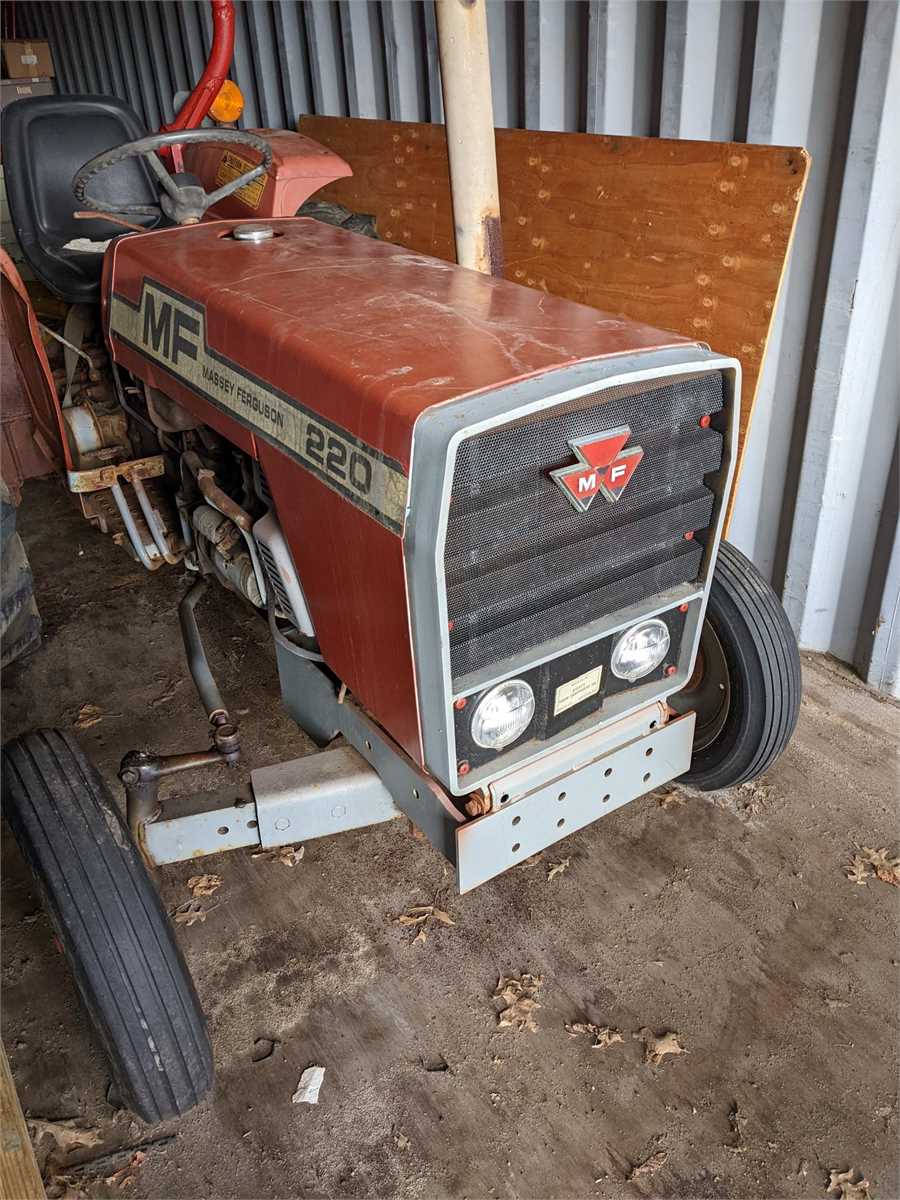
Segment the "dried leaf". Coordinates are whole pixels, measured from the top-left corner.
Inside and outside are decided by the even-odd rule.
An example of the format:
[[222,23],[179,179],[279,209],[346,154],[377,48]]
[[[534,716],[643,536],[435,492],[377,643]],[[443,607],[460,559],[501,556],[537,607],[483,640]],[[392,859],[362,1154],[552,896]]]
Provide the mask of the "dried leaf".
[[176,924],[184,924],[190,926],[197,922],[204,923],[208,914],[199,900],[195,899],[177,906],[170,914]]
[[667,1151],[658,1151],[642,1162],[634,1166],[627,1178],[627,1182],[632,1182],[638,1179],[652,1175],[663,1166],[667,1159],[668,1155]]
[[606,1049],[613,1044],[623,1042],[623,1037],[619,1031],[610,1027],[601,1027],[594,1030],[595,1039],[590,1048]]
[[212,894],[222,885],[222,877],[216,874],[205,874],[191,877],[187,880],[187,887],[193,897],[207,896]]
[[843,1172],[839,1172],[832,1169],[829,1173],[829,1182],[826,1190],[830,1193],[837,1193],[841,1200],[869,1200],[869,1190],[870,1184],[855,1167]]
[[648,1027],[642,1027],[639,1031],[635,1032],[632,1036],[643,1041],[645,1046],[644,1057],[644,1062],[654,1066],[659,1065],[664,1057],[668,1055],[681,1055],[689,1052],[679,1042],[679,1034],[673,1031],[667,1031],[657,1037]]
[[84,730],[94,725],[102,720],[104,715],[103,710],[98,706],[90,703],[86,703],[81,706],[73,727],[77,730]]
[[660,807],[666,810],[670,810],[677,807],[686,805],[686,796],[680,791],[674,788],[665,791],[657,797],[657,802]]
[[427,929],[432,922],[436,921],[446,926],[455,926],[455,922],[449,913],[436,907],[432,904],[412,906],[404,913],[393,919],[393,923],[418,929],[416,935],[412,940],[412,944],[419,942],[425,942],[427,938]]
[[869,871],[865,862],[859,855],[853,855],[845,871],[846,876],[848,880],[854,883],[864,885],[866,880],[871,877],[871,872]]
[[527,858],[517,865],[512,869],[526,869],[535,865],[545,857],[544,851],[540,851],[535,854]]
[[600,1026],[587,1022],[566,1023],[565,1028],[569,1035],[574,1037],[586,1033],[592,1035],[594,1039],[590,1048],[606,1049],[612,1044],[624,1042],[621,1033],[617,1030],[608,1026]]
[[900,857],[889,857],[886,847],[875,849],[868,847],[862,847],[862,853],[873,869],[876,877],[880,880],[895,886],[900,886]]
[[305,846],[284,846],[269,850],[253,852],[250,858],[271,862],[278,862],[289,867],[293,867],[303,859],[305,852]]
[[557,863],[553,863],[549,865],[547,877],[548,882],[560,874],[564,873],[568,868],[571,860],[567,857]]
[[888,854],[886,846],[879,849],[858,845],[845,870],[846,879],[857,884],[864,884],[868,878],[874,877],[893,886],[900,886],[900,857],[893,857]]
[[292,1103],[300,1103],[317,1104],[319,1095],[325,1072],[325,1068],[321,1066],[312,1066],[303,1071],[296,1090],[292,1097]]
[[305,854],[305,845],[298,846],[289,846],[281,847],[277,853],[277,861],[286,866],[293,867],[297,865],[303,858]]
[[501,976],[493,994],[494,998],[502,1000],[505,1006],[498,1014],[498,1025],[502,1027],[516,1027],[521,1031],[527,1029],[532,1032],[537,1032],[537,1026],[532,1013],[542,1005],[534,998],[543,983],[542,976],[525,973],[520,978],[512,977],[505,978]]
[[411,1143],[409,1138],[401,1132],[396,1135],[394,1139],[398,1149],[401,1151],[406,1151],[409,1147]]

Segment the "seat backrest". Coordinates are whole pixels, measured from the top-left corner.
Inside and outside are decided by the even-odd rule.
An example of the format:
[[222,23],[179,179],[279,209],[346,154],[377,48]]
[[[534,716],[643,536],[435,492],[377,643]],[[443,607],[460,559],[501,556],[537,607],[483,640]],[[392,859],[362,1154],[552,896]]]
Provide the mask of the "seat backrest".
[[[53,252],[75,237],[105,240],[123,233],[123,227],[101,220],[75,220],[72,213],[79,208],[71,187],[76,170],[100,152],[147,135],[139,118],[128,105],[115,97],[54,95],[21,99],[7,106],[1,113],[4,171],[9,209],[23,251],[37,274],[59,292],[60,288],[44,277],[59,272]],[[114,213],[117,202],[156,204],[158,192],[142,159],[128,160],[97,176],[88,187],[92,195],[107,204]],[[137,217],[135,223],[153,225],[156,217]]]

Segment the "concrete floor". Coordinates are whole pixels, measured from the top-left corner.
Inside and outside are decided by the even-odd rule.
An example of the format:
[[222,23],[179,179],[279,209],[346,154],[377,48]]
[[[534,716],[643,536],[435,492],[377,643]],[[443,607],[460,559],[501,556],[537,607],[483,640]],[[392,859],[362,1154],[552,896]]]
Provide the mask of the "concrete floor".
[[[832,661],[804,656],[805,694],[798,735],[768,777],[718,797],[650,795],[562,842],[541,860],[458,898],[443,860],[400,822],[310,843],[294,868],[238,852],[203,863],[224,878],[204,923],[177,929],[209,1020],[217,1064],[217,1090],[207,1103],[175,1125],[147,1130],[107,1102],[108,1079],[24,867],[5,828],[3,850],[3,1034],[24,1108],[43,1119],[80,1118],[100,1130],[101,1144],[73,1159],[113,1152],[75,1175],[87,1194],[139,1197],[436,1196],[471,1197],[822,1197],[830,1169],[858,1168],[878,1200],[900,1196],[897,1143],[897,889],[876,880],[855,886],[843,872],[854,843],[877,847],[896,842],[898,707],[871,694]],[[38,725],[72,727],[85,703],[102,711],[80,740],[110,782],[126,749],[149,745],[168,752],[202,745],[205,724],[183,667],[176,622],[177,571],[148,576],[82,520],[54,484],[28,485],[19,524],[34,567],[45,636],[42,650],[3,673],[4,738]],[[224,592],[199,611],[224,693],[241,713],[247,767],[295,756],[310,747],[281,711],[267,629]],[[541,973],[536,1033],[499,1028],[491,995],[500,974]],[[411,905],[436,902],[456,920],[418,944],[393,919]],[[645,1066],[636,1030],[677,1031],[688,1054]],[[300,1075],[312,1063],[327,1068],[318,1108],[290,1103]],[[564,1029],[573,1020],[614,1026],[624,1039],[602,1051]],[[188,865],[161,870],[160,885],[169,909],[187,898]],[[103,1182],[140,1142],[152,1142],[129,1187]],[[253,1063],[254,1041],[277,1039],[272,1056]],[[569,869],[548,881],[548,866],[565,858]],[[629,1179],[634,1168],[661,1151],[648,1170]]]

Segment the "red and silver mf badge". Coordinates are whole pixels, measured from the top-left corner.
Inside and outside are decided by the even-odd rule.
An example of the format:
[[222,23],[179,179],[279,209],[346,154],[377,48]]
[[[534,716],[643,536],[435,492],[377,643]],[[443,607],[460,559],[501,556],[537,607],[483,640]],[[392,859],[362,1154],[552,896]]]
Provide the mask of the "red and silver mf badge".
[[626,425],[612,430],[571,440],[569,444],[579,461],[572,465],[552,470],[549,475],[561,489],[576,509],[586,511],[600,491],[608,501],[617,501],[625,490],[644,454],[640,446],[625,447],[632,433]]

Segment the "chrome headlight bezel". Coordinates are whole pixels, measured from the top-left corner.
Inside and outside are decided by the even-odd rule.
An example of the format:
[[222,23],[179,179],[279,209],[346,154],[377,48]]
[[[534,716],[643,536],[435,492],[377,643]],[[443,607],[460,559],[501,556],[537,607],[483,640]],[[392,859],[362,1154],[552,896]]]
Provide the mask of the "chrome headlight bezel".
[[[534,717],[536,702],[533,688],[525,679],[513,678],[495,685],[480,698],[474,707],[469,728],[470,736],[475,745],[487,750],[497,752],[506,748],[521,737]],[[493,740],[485,730],[492,718],[495,722],[503,719],[502,712],[489,712],[503,702],[504,698],[509,702],[512,698],[506,693],[512,693],[517,701],[509,710],[506,727],[502,726]]]
[[[649,675],[664,662],[671,644],[671,634],[667,623],[657,616],[637,623],[624,631],[614,644],[610,658],[610,671],[616,677],[632,684]],[[650,646],[642,646],[637,642],[641,635],[648,635],[656,639]],[[624,666],[622,660],[631,655],[632,666]]]

